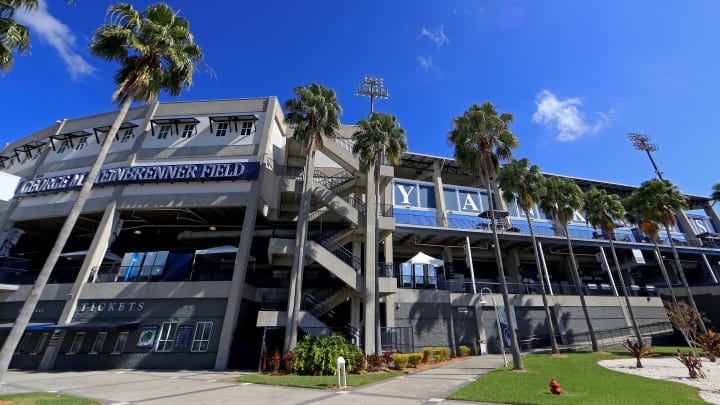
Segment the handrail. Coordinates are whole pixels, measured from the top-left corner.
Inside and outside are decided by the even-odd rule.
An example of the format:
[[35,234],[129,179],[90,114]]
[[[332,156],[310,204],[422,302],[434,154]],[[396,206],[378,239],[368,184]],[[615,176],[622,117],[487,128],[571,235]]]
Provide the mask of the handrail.
[[352,338],[357,335],[358,329],[349,324],[345,319],[336,314],[332,309],[328,308],[319,300],[309,293],[304,293],[302,297],[301,305],[300,309],[308,312],[319,320],[322,318],[328,319],[336,325],[329,325],[328,327],[332,329],[338,329],[341,331],[345,332],[346,336]]

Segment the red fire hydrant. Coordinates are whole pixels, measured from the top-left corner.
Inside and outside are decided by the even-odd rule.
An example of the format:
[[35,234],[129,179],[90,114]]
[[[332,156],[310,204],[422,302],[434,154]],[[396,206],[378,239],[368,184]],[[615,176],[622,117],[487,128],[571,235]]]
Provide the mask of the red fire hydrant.
[[560,386],[558,382],[554,379],[552,379],[549,385],[551,389],[552,394],[554,394],[558,395],[563,393],[563,389]]

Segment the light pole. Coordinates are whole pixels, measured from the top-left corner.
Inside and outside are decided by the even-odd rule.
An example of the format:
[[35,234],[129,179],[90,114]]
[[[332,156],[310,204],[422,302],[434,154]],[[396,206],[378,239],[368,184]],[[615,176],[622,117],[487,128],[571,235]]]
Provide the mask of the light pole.
[[390,96],[388,90],[383,87],[383,79],[381,78],[369,76],[363,76],[363,84],[357,88],[356,95],[366,96],[370,97],[370,113],[372,114],[374,111],[374,100],[376,97],[386,99]]
[[492,299],[495,313],[495,317],[497,322],[498,334],[500,341],[500,345],[504,361],[505,368],[508,364],[505,351],[505,347],[501,325],[498,312],[497,307],[496,301],[494,295],[491,290],[487,287],[483,287],[480,291],[480,304],[487,304],[483,293],[486,291],[489,293]]
[[[375,300],[375,319],[376,347],[375,354],[382,354],[382,339],[380,318],[379,287],[379,269],[378,260],[379,256],[378,252],[379,244],[379,227],[378,227],[380,212],[379,214],[380,201],[379,188],[378,184],[374,184],[375,188],[375,201],[376,205],[375,220],[374,242],[375,246],[374,264],[375,270],[374,280],[375,288],[374,294]],[[363,75],[363,84],[357,88],[356,95],[363,96],[368,96],[370,99],[370,117],[372,117],[374,110],[374,99],[379,98],[386,99],[390,96],[388,90],[383,87],[383,79],[381,78]],[[385,144],[383,147],[381,159],[374,163],[378,165],[385,162]],[[375,183],[379,182],[379,174],[375,179]],[[375,170],[380,170],[376,167]]]
[[655,170],[657,177],[661,180],[663,180],[662,173],[658,168],[650,152],[654,152],[658,150],[657,144],[651,143],[649,142],[650,138],[648,136],[638,133],[627,133],[628,136],[632,142],[634,147],[638,150],[642,150],[646,152]]

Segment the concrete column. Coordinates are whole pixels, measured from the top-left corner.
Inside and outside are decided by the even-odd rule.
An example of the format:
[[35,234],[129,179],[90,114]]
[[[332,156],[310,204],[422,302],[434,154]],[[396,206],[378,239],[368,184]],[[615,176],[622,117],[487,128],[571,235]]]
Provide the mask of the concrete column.
[[437,226],[444,227],[448,226],[446,203],[444,197],[442,175],[442,166],[440,162],[436,161],[433,164],[433,179],[435,195],[436,207]]
[[365,244],[364,261],[365,268],[363,297],[364,307],[364,343],[366,355],[376,353],[376,314],[376,294],[375,277],[377,270],[376,257],[377,241],[375,240],[376,234],[377,219],[375,216],[376,209],[375,180],[373,175],[374,171],[374,166],[367,167],[366,208],[366,223],[364,240]]
[[[699,238],[697,238],[694,228],[691,223],[685,212],[681,212],[676,213],[676,217],[680,226],[685,232],[686,240],[694,242],[694,245],[699,245]],[[670,237],[670,235],[667,236]]]
[[513,283],[522,283],[522,276],[519,271],[520,263],[519,255],[516,248],[507,250],[503,261],[506,274],[510,276]]
[[[92,269],[100,266],[107,250],[108,250],[109,242],[113,229],[119,214],[117,210],[117,195],[122,194],[116,190],[114,197],[107,206],[89,248],[75,281],[70,294],[66,297],[67,301],[57,322],[58,325],[65,325],[71,323],[73,317],[79,300],[90,276]],[[55,346],[47,346],[39,366],[39,370],[47,370],[52,369],[60,347],[62,344],[65,333],[63,333]]]
[[720,230],[720,217],[712,205],[708,204],[702,209],[705,213],[711,220],[716,230]]
[[395,294],[390,294],[384,297],[385,305],[386,327],[395,327]]
[[[245,210],[245,212],[238,249],[236,256],[230,290],[222,327],[215,364],[215,370],[221,370],[227,369],[229,361],[232,342],[242,301],[248,264],[257,214],[257,198],[252,198]],[[252,184],[250,195],[254,196],[259,194],[258,188],[261,182],[260,178]]]
[[485,325],[483,321],[483,310],[481,305],[478,300],[474,305],[474,310],[477,330],[477,334],[476,338],[473,343],[475,349],[475,353],[480,355],[480,348],[478,344],[478,340],[483,340],[481,341],[488,342],[487,334]]
[[[393,245],[392,232],[384,238],[384,242],[383,246],[384,252],[385,262],[394,262],[394,252]],[[384,198],[385,196],[384,204],[388,205],[388,206],[392,204],[392,195],[393,191],[392,186],[392,181],[388,181],[388,182],[384,190]]]

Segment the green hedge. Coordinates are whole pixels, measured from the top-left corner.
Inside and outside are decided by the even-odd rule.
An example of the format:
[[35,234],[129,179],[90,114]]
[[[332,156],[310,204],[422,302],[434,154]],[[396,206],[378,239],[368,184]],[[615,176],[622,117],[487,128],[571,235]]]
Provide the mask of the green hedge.
[[302,375],[334,375],[336,372],[336,364],[338,356],[343,356],[346,362],[346,369],[348,372],[355,370],[355,366],[362,354],[359,349],[345,340],[345,338],[339,335],[327,336],[307,335],[298,343],[295,349],[296,360],[295,358],[294,369],[295,373]]

